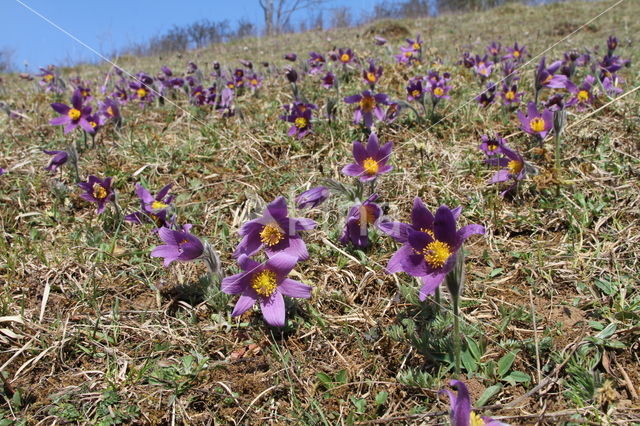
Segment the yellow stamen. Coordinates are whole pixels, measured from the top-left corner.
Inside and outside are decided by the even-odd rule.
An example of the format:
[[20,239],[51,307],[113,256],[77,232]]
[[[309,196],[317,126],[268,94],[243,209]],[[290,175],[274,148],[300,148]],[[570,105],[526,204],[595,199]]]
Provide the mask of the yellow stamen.
[[516,50],[514,51],[513,52],[513,56],[517,58],[520,57],[521,54],[520,51]]
[[90,124],[92,128],[96,128],[98,124],[94,121],[90,121],[89,124]]
[[487,149],[490,151],[494,151],[498,148],[498,144],[492,141],[487,144]]
[[136,95],[137,93],[138,98],[143,99],[147,94],[147,90],[143,88],[140,88],[136,90]]
[[421,48],[421,44],[417,42],[414,42],[412,46],[413,49],[415,50],[419,50]]
[[507,165],[507,169],[508,169],[510,174],[515,175],[519,174],[523,168],[523,164],[521,161],[515,160],[511,160]]
[[111,106],[109,106],[106,111],[109,116],[113,117],[115,115],[113,110]]
[[421,228],[420,231],[427,234],[433,238],[434,240],[435,238],[433,231],[429,229],[425,228]]
[[515,98],[515,92],[514,92],[510,90],[505,93],[505,99],[510,100],[514,100]]
[[374,175],[378,173],[379,169],[379,165],[377,161],[370,157],[366,159],[365,159],[363,164],[363,168],[364,168],[366,174],[370,175]]
[[375,99],[371,96],[363,96],[361,100],[360,101],[360,106],[363,112],[370,112],[375,108],[376,104],[376,103]]
[[530,127],[532,131],[536,132],[540,132],[544,131],[545,127],[545,120],[540,117],[534,117],[530,122]]
[[75,108],[71,108],[67,113],[70,118],[74,121],[78,120],[81,116],[81,111]]
[[151,207],[152,209],[156,210],[163,209],[168,207],[168,204],[166,204],[160,201],[155,200],[155,201],[152,202]]
[[412,97],[416,98],[420,96],[421,94],[420,90],[416,89],[411,92]]
[[440,87],[436,87],[433,91],[434,95],[438,96],[439,97],[444,95],[444,90]]
[[582,90],[578,92],[577,97],[580,102],[584,102],[588,101],[589,97],[589,95],[588,91],[584,90]]
[[552,80],[553,76],[554,75],[550,75],[548,76],[547,76],[543,82],[543,84],[547,84],[548,83]]
[[277,287],[277,281],[275,272],[265,269],[252,277],[251,282],[251,286],[260,296],[267,297],[271,296],[275,291]]
[[47,74],[43,76],[43,79],[47,82],[51,82],[53,80],[54,76],[51,74]]
[[93,185],[92,192],[93,197],[100,200],[104,199],[107,197],[108,193],[106,189],[98,183],[97,183]]
[[228,83],[227,86],[228,88],[232,89],[236,86],[232,83]]
[[476,413],[471,411],[470,416],[470,426],[485,426],[485,423],[483,419]]
[[371,72],[367,72],[366,76],[368,81],[372,83],[375,83],[376,81],[376,76],[375,74]]
[[252,79],[250,82],[253,86],[257,86],[258,85],[258,81],[257,79]]
[[271,223],[266,225],[265,225],[260,233],[260,239],[262,243],[270,247],[274,246],[284,239],[284,234],[280,228],[276,223]]
[[341,62],[345,62],[345,63],[349,61],[350,59],[350,55],[346,53],[343,53],[340,57]]
[[408,58],[413,56],[413,52],[411,51],[406,51],[405,53],[404,51],[404,56]]
[[443,266],[446,262],[448,258],[452,255],[452,250],[450,246],[446,243],[436,240],[427,245],[422,252],[426,262],[433,268],[439,268]]
[[304,117],[300,117],[296,118],[294,123],[297,128],[301,129],[307,126],[307,119]]
[[81,94],[83,97],[87,97],[89,96],[89,92],[85,90],[81,92]]

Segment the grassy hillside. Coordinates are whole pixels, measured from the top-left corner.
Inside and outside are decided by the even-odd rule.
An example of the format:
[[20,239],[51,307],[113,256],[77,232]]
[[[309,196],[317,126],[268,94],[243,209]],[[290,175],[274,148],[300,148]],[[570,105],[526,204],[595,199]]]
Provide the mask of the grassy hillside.
[[[49,104],[70,101],[73,78],[79,77],[100,101],[118,79],[111,64],[58,70],[68,87],[62,94],[45,92],[37,81],[7,74],[0,85],[0,99],[14,115],[0,116],[0,167],[8,172],[0,177],[0,333],[0,423],[163,424],[448,424],[449,400],[441,391],[456,377],[466,383],[477,411],[511,424],[626,424],[639,421],[640,264],[634,248],[640,242],[639,101],[639,1],[558,3],[542,7],[511,5],[484,12],[405,21],[380,21],[365,27],[244,40],[164,57],[126,57],[113,59],[126,73],[157,75],[164,64],[184,78],[188,62],[197,63],[206,87],[212,84],[213,61],[219,61],[225,74],[241,66],[238,60],[249,60],[264,82],[257,91],[235,89],[234,115],[227,118],[210,106],[195,106],[182,88],[142,108],[136,101],[121,106],[123,126],[106,123],[93,141],[78,129],[66,135],[49,121],[58,115]],[[439,102],[434,116],[421,119],[407,107],[393,123],[376,123],[375,130],[382,143],[393,141],[392,171],[377,178],[376,191],[386,216],[408,223],[414,198],[419,196],[433,212],[442,204],[463,209],[457,225],[481,224],[486,234],[469,237],[466,244],[466,277],[460,305],[462,372],[455,374],[454,317],[447,288],[423,302],[418,299],[419,280],[405,273],[385,274],[390,257],[401,245],[379,230],[369,230],[370,246],[363,250],[339,242],[350,204],[334,194],[323,206],[309,210],[294,209],[294,196],[329,179],[352,185],[341,169],[352,161],[352,141],[366,141],[367,131],[352,122],[354,107],[341,99],[365,91],[360,64],[331,68],[341,79],[339,90],[322,88],[319,75],[305,75],[301,68],[311,50],[323,53],[349,46],[362,61],[373,57],[385,70],[375,90],[405,102],[407,80],[434,70],[451,73],[451,98]],[[224,277],[241,271],[232,255],[240,240],[237,230],[277,196],[286,197],[292,216],[315,219],[317,228],[304,234],[310,257],[296,265],[291,277],[313,287],[311,299],[287,299],[287,326],[268,327],[257,305],[239,317],[230,316],[239,297],[223,293],[203,262],[174,262],[167,268],[149,253],[162,242],[151,224],[132,224],[110,203],[101,215],[81,195],[70,161],[54,174],[43,169],[51,158],[41,150],[64,150],[77,145],[79,178],[111,176],[123,215],[140,209],[134,186],[140,182],[154,194],[169,183],[178,224],[194,224],[191,233],[209,242],[221,258]],[[610,34],[620,41],[615,53],[631,63],[619,70],[622,92],[619,98],[601,95],[584,111],[569,107],[558,172],[554,167],[554,137],[538,142],[521,130],[516,112],[533,100],[533,75],[542,51],[550,64],[569,50],[588,51],[596,64],[605,55]],[[464,52],[482,54],[491,41],[524,44],[531,55],[517,71],[524,102],[511,112],[496,104],[482,109],[474,99],[485,89],[473,72],[458,63]],[[508,185],[487,184],[498,168],[485,164],[480,135],[500,133],[535,168],[509,197],[499,195]],[[278,119],[294,98],[284,72],[288,65],[297,68],[299,94],[319,108],[314,112],[313,133],[299,139],[287,135],[290,124]],[[423,62],[409,67],[395,63],[394,54],[418,33],[423,39]],[[326,119],[327,100],[338,99],[334,119]],[[573,82],[579,85],[591,69],[582,66]],[[282,59],[290,51],[299,54],[295,65]],[[374,34],[388,38],[387,46],[374,45]],[[543,89],[539,101],[546,101],[555,91]]]

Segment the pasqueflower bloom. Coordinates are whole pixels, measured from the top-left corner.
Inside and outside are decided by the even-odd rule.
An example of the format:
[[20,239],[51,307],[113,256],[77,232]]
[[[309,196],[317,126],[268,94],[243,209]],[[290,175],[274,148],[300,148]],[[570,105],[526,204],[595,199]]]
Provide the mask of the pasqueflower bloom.
[[318,73],[322,70],[324,65],[326,61],[323,55],[317,52],[309,52],[309,58],[307,61],[310,67],[309,74],[314,74]]
[[62,115],[49,121],[51,125],[64,125],[64,133],[67,134],[79,126],[87,132],[94,133],[94,129],[88,121],[92,108],[83,104],[81,95],[78,90],[75,90],[71,98],[72,106],[61,103],[52,103],[51,106],[55,111]]
[[345,49],[341,48],[338,51],[338,59],[341,63],[345,65],[350,63],[354,61],[355,56],[352,50],[349,48]]
[[292,123],[291,127],[289,128],[288,135],[297,137],[299,140],[312,131],[312,111],[317,108],[315,104],[308,104],[301,102],[294,102],[293,104],[284,106],[285,114],[279,117],[283,120]]
[[478,149],[482,150],[488,157],[498,154],[502,154],[502,147],[505,146],[506,142],[498,133],[494,138],[490,138],[489,136],[485,135],[481,135],[481,144]]
[[410,101],[422,102],[424,95],[423,80],[419,77],[409,80],[407,87],[407,100]]
[[174,196],[167,196],[172,184],[165,185],[154,197],[148,190],[138,183],[135,190],[136,194],[141,200],[141,211],[135,212],[125,216],[125,220],[134,223],[141,223],[146,219],[150,219],[159,227],[168,227],[173,224],[172,221],[167,221],[167,215],[171,206]]
[[238,263],[243,272],[224,278],[221,284],[221,289],[224,293],[241,295],[232,312],[233,317],[241,315],[258,302],[260,306],[265,321],[272,326],[281,327],[285,325],[285,305],[283,295],[300,298],[311,298],[312,287],[286,277],[296,264],[298,259],[285,253],[278,253],[262,264],[255,261],[243,254],[238,259]]
[[588,75],[584,78],[582,84],[578,87],[574,87],[571,91],[573,97],[567,102],[566,106],[575,106],[580,111],[582,111],[588,107],[592,105],[594,98],[592,91],[593,87],[595,83],[595,77]]
[[420,53],[422,49],[422,46],[423,42],[420,35],[416,35],[416,39],[411,39],[407,38],[406,40],[407,44],[407,47],[418,53]]
[[397,119],[400,114],[401,108],[401,107],[398,103],[392,102],[390,103],[389,103],[384,116],[383,121],[386,123],[391,123]]
[[494,102],[496,89],[496,84],[488,81],[487,85],[487,89],[474,99],[482,106],[486,108]]
[[528,112],[525,116],[525,113],[519,110],[517,114],[521,124],[521,129],[527,133],[537,136],[543,140],[553,126],[553,112],[545,108],[542,112],[538,111],[534,102],[529,102],[528,107]]
[[332,72],[328,71],[323,77],[322,80],[322,84],[324,88],[329,89],[335,86],[336,81],[335,80],[335,76]]
[[386,173],[392,170],[392,166],[387,165],[393,146],[393,142],[387,142],[384,146],[380,147],[376,133],[371,132],[366,148],[359,140],[354,142],[352,151],[355,163],[346,165],[341,172],[347,176],[358,177],[360,181],[365,182],[376,179],[380,175]]
[[476,74],[480,77],[482,81],[486,80],[491,74],[493,70],[494,63],[488,60],[487,55],[483,57],[477,55],[473,65],[473,69]]
[[487,164],[503,167],[503,169],[496,172],[489,182],[491,184],[513,180],[513,184],[501,193],[501,197],[506,195],[516,188],[519,181],[523,180],[526,175],[527,168],[523,157],[517,152],[506,146],[506,144],[502,143],[500,149],[500,153],[504,155],[504,157],[490,157],[485,160]]
[[104,180],[92,175],[90,175],[87,182],[77,183],[85,192],[79,196],[84,199],[97,204],[97,214],[101,214],[104,210],[107,202],[115,202],[115,194],[112,188],[112,178],[110,177],[105,178]]
[[379,46],[385,45],[387,43],[387,39],[384,38],[380,36],[374,36],[374,43]]
[[296,199],[296,205],[298,209],[314,208],[316,207],[328,199],[331,194],[328,188],[324,186],[319,186],[310,189],[300,194]]
[[614,74],[605,77],[602,82],[603,87],[608,95],[613,97],[618,95],[622,93],[623,91],[620,85],[623,81],[618,75]]
[[498,62],[500,59],[499,57],[502,51],[502,46],[500,42],[493,41],[491,44],[486,47],[486,51],[488,55],[492,56],[494,62]]
[[248,82],[248,86],[252,89],[257,89],[261,87],[263,79],[258,75],[255,72],[254,74],[250,76],[247,80]]
[[417,199],[414,203],[413,217],[420,216],[419,223],[421,229],[417,231],[413,226],[406,230],[406,243],[393,255],[388,264],[387,269],[389,273],[393,273],[402,271],[413,276],[420,277],[423,284],[419,292],[419,300],[425,300],[442,282],[448,273],[452,271],[455,265],[457,254],[465,240],[472,234],[484,234],[484,227],[475,223],[456,230],[456,218],[459,211],[453,210],[446,206],[440,206],[433,216],[422,204],[421,200]]
[[571,89],[575,86],[567,76],[563,74],[556,74],[562,64],[562,61],[557,61],[546,67],[545,61],[545,57],[543,56],[540,61],[535,74],[535,89],[538,91],[545,87],[548,88],[558,89],[562,88]]
[[121,115],[118,104],[116,101],[110,98],[105,98],[103,102],[99,102],[99,111],[104,117],[108,119],[112,119],[117,122],[121,121]]
[[316,222],[310,219],[302,218],[289,218],[286,203],[284,197],[279,197],[267,205],[261,217],[246,223],[242,226],[239,232],[242,239],[235,251],[233,256],[238,257],[243,254],[250,256],[256,253],[263,247],[269,257],[279,252],[283,252],[302,260],[308,259],[308,252],[305,244],[301,237],[300,232],[306,230],[311,230],[316,226]]
[[514,84],[510,86],[506,85],[503,85],[500,95],[502,99],[502,104],[508,106],[513,106],[518,104],[521,102],[521,98],[524,92],[518,92],[518,88],[517,84]]
[[297,55],[294,53],[289,53],[284,55],[284,59],[289,61],[294,62],[297,60]]
[[45,169],[49,171],[54,172],[61,166],[65,164],[68,160],[68,153],[65,151],[43,150],[44,153],[53,156],[48,165]]
[[449,397],[451,406],[451,412],[450,417],[452,426],[510,426],[506,424],[488,417],[482,417],[472,411],[470,397],[466,386],[463,382],[456,380],[452,380],[449,384],[457,389],[457,395],[448,390],[445,390]]
[[159,228],[158,233],[159,237],[165,244],[155,247],[151,253],[151,257],[160,257],[164,258],[164,266],[167,267],[174,261],[180,261],[184,262],[193,260],[198,258],[203,254],[204,246],[200,240],[189,232],[191,225],[185,225],[182,231],[173,230],[165,227]]
[[508,54],[502,57],[505,59],[511,59],[517,62],[523,61],[526,54],[527,54],[527,50],[525,46],[519,46],[517,42],[516,42],[513,47],[507,47]]
[[145,83],[137,81],[129,82],[129,86],[132,91],[132,97],[139,100],[142,107],[147,103],[151,102],[154,98],[154,94],[151,88]]
[[357,204],[350,208],[342,234],[339,240],[341,244],[346,245],[350,242],[357,248],[366,248],[369,244],[368,231],[368,227],[375,224],[382,214],[382,210],[380,206],[374,202],[378,198],[378,194],[372,194],[368,199],[361,203]]
[[373,95],[375,94],[367,90],[359,94],[349,96],[343,99],[348,104],[358,103],[358,107],[354,113],[354,123],[357,124],[363,121],[365,127],[370,128],[373,123],[374,114],[378,120],[382,120],[384,117],[384,113],[380,105],[386,105],[389,103],[387,95],[382,93]]
[[608,56],[612,56],[614,51],[618,46],[618,41],[616,37],[614,36],[609,36],[608,40],[607,41],[607,47],[608,51],[607,54]]
[[408,65],[419,61],[419,58],[416,52],[411,48],[404,47],[400,47],[400,54],[394,55],[394,56],[399,64],[406,64]]
[[370,60],[368,68],[362,70],[362,75],[363,81],[370,86],[371,90],[373,90],[376,84],[379,80],[383,73],[383,66],[375,67],[375,60]]

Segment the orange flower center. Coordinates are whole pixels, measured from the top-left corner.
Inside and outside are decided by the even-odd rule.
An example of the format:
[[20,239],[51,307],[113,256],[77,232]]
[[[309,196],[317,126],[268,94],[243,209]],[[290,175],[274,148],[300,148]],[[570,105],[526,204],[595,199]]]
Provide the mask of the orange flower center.
[[46,82],[50,82],[53,80],[54,76],[51,74],[46,74],[43,78]]
[[578,100],[582,102],[584,102],[588,101],[589,97],[589,95],[588,91],[584,90],[580,90],[577,95]]
[[507,165],[507,169],[508,169],[510,174],[515,175],[519,174],[523,168],[523,164],[521,161],[515,160],[511,160]]
[[360,101],[360,105],[361,109],[365,112],[370,112],[375,108],[376,104],[376,103],[375,99],[371,96],[363,96],[361,100]]
[[275,291],[277,287],[277,278],[275,272],[266,269],[254,275],[251,280],[251,286],[260,296],[267,297],[271,296]]
[[100,200],[104,199],[107,197],[108,193],[106,189],[98,183],[97,183],[93,185],[92,192],[93,197]]
[[147,93],[147,90],[143,88],[140,88],[136,90],[136,92],[137,96],[142,99],[142,98],[146,97]]
[[434,95],[439,96],[443,96],[444,92],[444,90],[440,87],[436,87],[433,91]]
[[348,62],[350,59],[350,55],[346,53],[344,53],[340,56],[340,60],[343,62]]
[[446,262],[448,258],[452,255],[452,251],[451,247],[446,243],[436,240],[427,245],[422,252],[426,262],[433,268],[439,268],[443,266]]
[[78,120],[79,119],[81,115],[81,111],[75,108],[71,108],[67,113],[70,118],[74,121]]
[[109,106],[106,111],[109,116],[113,117],[115,115],[113,110],[111,106]]
[[365,173],[369,175],[373,175],[377,174],[379,170],[379,166],[378,162],[371,157],[368,158],[364,160],[363,166]]
[[284,239],[284,234],[276,223],[272,223],[265,225],[260,233],[260,239],[262,243],[270,247],[274,246]]
[[416,89],[411,92],[412,97],[416,98],[420,96],[421,94],[420,90]]
[[539,132],[537,133],[544,131],[545,127],[545,120],[540,117],[534,117],[530,122],[530,128],[535,132]]
[[520,57],[521,54],[520,51],[516,50],[514,51],[513,52],[513,56],[517,58]]
[[366,77],[367,75],[367,80],[372,83],[375,83],[376,81],[376,76],[375,74],[371,72],[367,72]]
[[512,91],[510,90],[505,93],[505,98],[508,100],[514,100],[515,98],[515,93]]
[[414,42],[412,46],[413,49],[415,50],[419,50],[421,48],[421,44],[417,42]]

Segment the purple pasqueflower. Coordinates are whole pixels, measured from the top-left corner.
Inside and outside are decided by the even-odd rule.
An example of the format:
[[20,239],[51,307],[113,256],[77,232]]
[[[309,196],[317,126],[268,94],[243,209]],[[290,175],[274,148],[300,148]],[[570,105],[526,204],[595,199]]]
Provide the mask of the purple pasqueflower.
[[233,317],[241,315],[254,305],[258,301],[265,321],[272,326],[281,327],[285,325],[285,305],[283,295],[299,298],[310,298],[312,291],[312,287],[286,277],[297,263],[298,258],[285,253],[278,253],[263,263],[259,263],[243,254],[238,259],[238,263],[243,272],[224,278],[221,284],[221,289],[224,293],[241,295],[236,304],[232,313]]
[[516,81],[520,79],[518,75],[516,64],[510,60],[506,60],[501,63],[503,77],[503,84],[508,86],[512,85]]
[[487,89],[485,90],[478,96],[475,99],[481,106],[486,108],[494,102],[496,89],[496,84],[488,81],[487,85]]
[[457,389],[457,395],[448,390],[443,391],[448,394],[450,400],[451,410],[450,417],[452,426],[509,426],[509,425],[493,419],[489,417],[482,417],[475,413],[472,409],[470,397],[468,390],[465,384],[458,380],[452,380],[449,384]]
[[470,52],[466,51],[462,53],[462,57],[458,63],[463,65],[466,68],[472,68],[475,64],[475,59]]
[[120,122],[122,118],[119,107],[117,102],[111,98],[105,98],[103,102],[99,102],[99,111],[102,116],[108,119],[112,119],[116,122]]
[[191,100],[191,103],[195,105],[200,105],[200,106],[205,104],[207,100],[207,95],[202,85],[197,86],[191,90],[190,96]]
[[68,161],[69,154],[65,151],[47,150],[43,150],[44,153],[53,156],[50,161],[47,167],[44,169],[51,172],[54,172]]
[[411,39],[407,38],[406,40],[408,47],[409,48],[410,48],[415,52],[421,52],[422,48],[423,42],[420,35],[418,34],[415,39]]
[[[420,277],[423,284],[419,291],[419,300],[425,300],[427,296],[435,292],[436,288],[440,285],[448,273],[452,271],[455,265],[457,254],[465,240],[472,234],[484,234],[484,227],[476,224],[469,225],[457,230],[456,220],[461,209],[452,210],[444,205],[440,206],[434,215],[423,205],[420,199],[414,200],[413,222],[419,217],[420,230],[413,227],[406,229],[406,241],[400,249],[390,259],[387,268],[388,273],[394,273],[402,271],[412,276]],[[402,237],[401,232],[397,234]]]
[[482,81],[486,80],[491,74],[493,70],[494,63],[488,60],[487,56],[486,54],[483,58],[476,54],[476,58],[474,62],[473,69],[476,74],[480,77]]
[[[408,243],[409,230],[426,232],[428,230],[432,233],[434,218],[432,214],[424,204],[420,197],[415,197],[411,214],[411,223],[394,222],[386,220],[378,223],[377,228],[384,233],[390,236],[399,243]],[[461,206],[451,210],[457,220],[461,211]]]
[[319,186],[310,189],[302,193],[295,198],[297,209],[315,208],[329,198],[331,194],[328,188],[324,186]]
[[502,51],[502,46],[500,42],[493,41],[491,44],[486,47],[486,51],[488,55],[492,56],[494,62],[498,62],[500,59],[499,57]]
[[563,74],[556,74],[562,64],[562,61],[557,61],[551,64],[547,67],[545,63],[546,59],[543,55],[538,65],[535,75],[535,88],[536,92],[544,88],[549,88],[558,89],[562,88],[571,89],[575,86],[567,76]]
[[382,110],[381,105],[389,105],[388,95],[382,93],[374,95],[371,91],[365,90],[360,94],[352,95],[344,98],[344,102],[349,104],[358,103],[358,107],[354,113],[354,123],[357,124],[363,121],[365,127],[370,128],[373,123],[374,114],[378,120],[382,120],[384,117],[384,113]]
[[317,52],[309,52],[309,58],[307,62],[311,68],[309,72],[311,74],[315,74],[321,71],[323,67],[326,62],[326,60],[323,55]]
[[87,120],[89,124],[92,128],[92,132],[88,132],[92,135],[95,135],[99,129],[100,130],[103,127],[105,120],[102,115],[98,114],[94,114],[87,117]]
[[374,36],[374,43],[379,46],[385,45],[388,42],[387,39],[384,38],[380,36]]
[[185,225],[182,231],[173,230],[162,226],[158,231],[159,238],[166,244],[155,247],[150,254],[151,257],[160,257],[164,258],[163,266],[168,267],[174,261],[180,261],[184,262],[193,260],[199,258],[202,254],[204,250],[204,245],[200,240],[189,232],[191,225]]
[[423,81],[421,77],[416,77],[418,78],[411,79],[408,84],[406,88],[407,92],[407,100],[410,101],[422,102],[424,95]]
[[312,131],[312,111],[317,108],[315,104],[309,104],[301,102],[295,102],[292,104],[283,106],[286,113],[279,118],[288,122],[293,123],[288,132],[288,136],[294,136],[299,139],[302,138]]
[[78,90],[81,96],[83,102],[92,100],[93,96],[92,98],[91,90],[90,88],[81,86],[77,86],[76,90]]
[[392,170],[392,166],[387,165],[393,146],[393,142],[387,142],[384,146],[380,147],[377,135],[372,132],[368,138],[368,142],[366,147],[359,141],[354,141],[352,151],[355,162],[347,165],[342,169],[342,173],[348,176],[358,177],[361,182],[367,182],[375,179],[380,175],[388,172]]
[[618,46],[618,41],[616,37],[612,35],[607,39],[607,50],[608,48],[607,56],[612,56],[614,51]]
[[263,78],[258,75],[259,74],[253,73],[254,74],[247,78],[248,84],[250,88],[254,90],[259,88],[263,86],[262,85]]
[[119,86],[116,85],[114,90],[111,95],[111,96],[115,99],[121,104],[126,104],[129,100],[129,95],[127,91],[123,88]]
[[511,86],[503,85],[500,95],[502,99],[502,104],[507,106],[511,106],[519,104],[521,102],[521,98],[524,92],[518,92],[518,88],[517,84],[512,84]]
[[284,55],[284,59],[289,61],[294,62],[297,60],[297,55],[294,53],[289,53]]
[[434,106],[442,99],[450,99],[450,96],[448,94],[452,86],[446,84],[446,80],[443,79],[437,83],[433,83],[429,85],[428,89],[431,95],[431,99]]
[[597,65],[600,71],[600,79],[602,80],[606,77],[610,76],[618,71],[625,66],[627,66],[630,64],[630,60],[623,60],[617,56],[611,56],[607,55]]
[[571,90],[573,97],[567,102],[566,106],[575,106],[580,111],[582,111],[588,107],[591,106],[594,100],[594,96],[592,92],[593,87],[595,83],[595,77],[591,75],[587,75],[584,79],[580,86],[575,88]]
[[298,79],[298,75],[297,71],[293,68],[287,68],[285,71],[285,76],[290,83],[294,84],[296,83]]
[[500,193],[503,197],[515,189],[519,181],[524,179],[527,171],[527,167],[523,157],[517,152],[506,146],[503,142],[500,148],[500,154],[505,155],[502,157],[490,157],[485,160],[488,165],[495,165],[503,168],[495,173],[489,182],[491,184],[513,180],[512,185]]
[[524,112],[520,111],[517,114],[521,124],[521,129],[525,132],[538,137],[544,139],[553,126],[553,112],[548,109],[544,109],[542,112],[538,111],[535,102],[528,102],[528,110],[526,116]]
[[506,140],[499,135],[501,134],[496,134],[496,136],[492,138],[486,135],[481,135],[481,144],[478,148],[482,151],[489,157],[502,153],[502,147],[506,145]]
[[129,86],[132,91],[132,97],[140,101],[140,105],[143,106],[147,103],[151,102],[153,100],[154,96],[152,89],[146,84],[140,81],[134,81],[129,83]]
[[615,74],[610,75],[605,77],[602,81],[602,85],[607,95],[612,96],[616,96],[622,93],[623,89],[619,87],[623,80],[619,76]]
[[115,202],[115,194],[112,188],[112,178],[108,177],[103,180],[93,175],[90,175],[87,182],[78,183],[78,186],[86,191],[79,196],[87,201],[97,203],[97,214],[101,214],[104,210],[107,202]]
[[343,231],[339,240],[341,244],[346,245],[350,242],[357,248],[366,248],[369,244],[368,231],[368,227],[375,224],[382,214],[382,208],[374,202],[378,198],[378,194],[372,194],[368,199],[351,207],[348,213]]
[[87,120],[91,113],[92,108],[83,104],[81,95],[77,89],[73,93],[71,100],[72,106],[61,103],[52,103],[51,106],[55,111],[62,115],[49,121],[51,125],[64,125],[64,133],[66,134],[72,131],[79,126],[88,133],[93,133],[94,130]]
[[336,81],[335,76],[332,72],[328,71],[322,78],[322,86],[327,89],[329,89],[335,86],[336,85]]
[[371,90],[373,90],[376,84],[379,80],[383,73],[383,66],[375,67],[375,60],[370,60],[368,68],[362,70],[362,75],[363,81],[370,86]]
[[146,219],[150,219],[159,227],[169,227],[172,223],[167,222],[167,215],[171,206],[174,196],[167,196],[167,195],[173,184],[166,185],[154,196],[138,182],[135,187],[136,195],[141,199],[141,210],[125,216],[125,220],[134,223],[140,224]]
[[313,229],[317,224],[314,220],[303,218],[289,218],[285,199],[281,196],[267,205],[261,217],[250,221],[244,224],[238,232],[242,239],[234,253],[234,257],[238,257],[243,254],[250,256],[256,253],[263,247],[268,257],[270,257],[279,252],[283,252],[302,260],[308,259],[308,252],[305,244],[300,234],[301,231]]
[[340,62],[344,65],[346,65],[354,61],[355,56],[354,52],[349,48],[345,49],[341,48],[338,51],[337,55],[339,62]]
[[506,49],[508,53],[507,55],[503,56],[503,59],[511,59],[517,62],[520,62],[524,60],[524,57],[527,53],[527,48],[523,45],[520,47],[516,41],[513,47],[507,47]]

